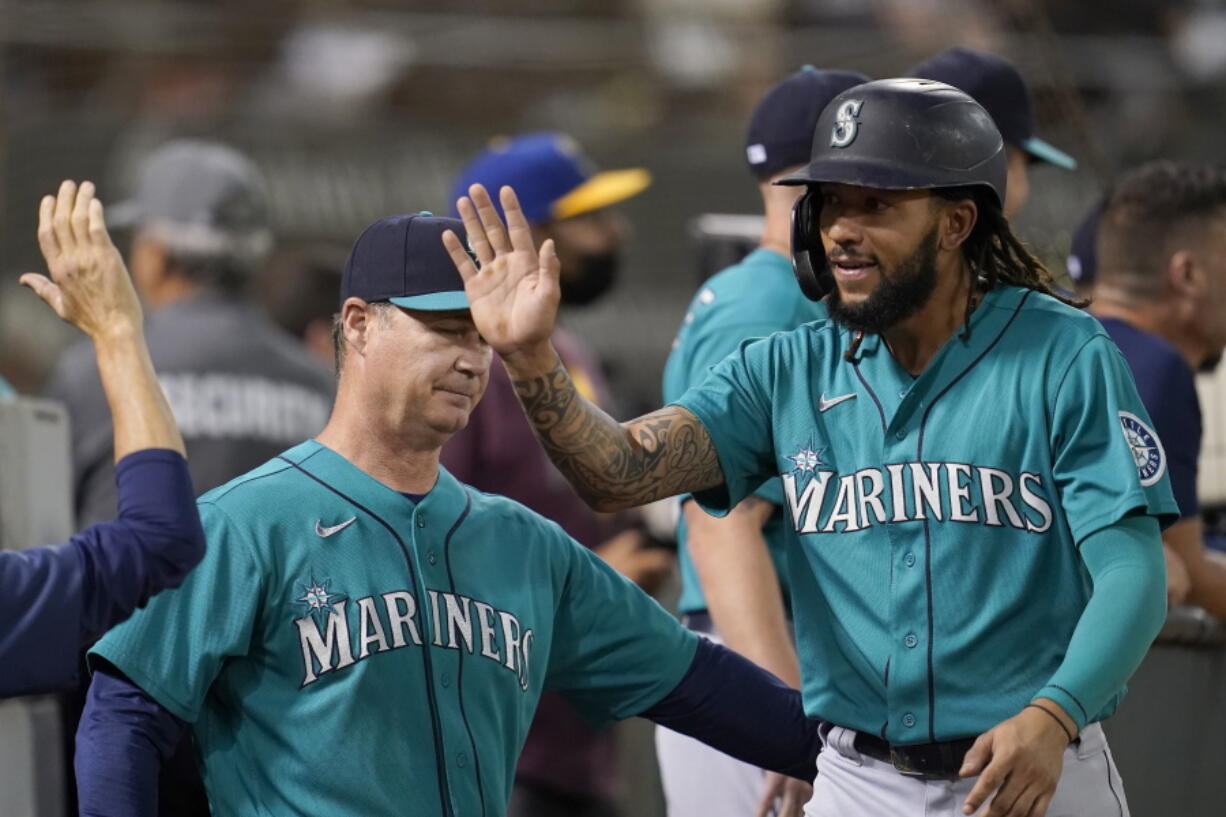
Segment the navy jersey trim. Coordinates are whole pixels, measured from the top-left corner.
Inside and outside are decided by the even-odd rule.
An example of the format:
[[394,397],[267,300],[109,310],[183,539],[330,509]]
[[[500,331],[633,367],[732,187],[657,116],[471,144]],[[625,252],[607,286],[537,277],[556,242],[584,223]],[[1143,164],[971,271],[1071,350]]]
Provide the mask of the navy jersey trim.
[[[473,757],[474,769],[481,806],[481,816],[486,816],[486,807],[481,774],[479,755],[474,736],[464,707],[463,676],[465,654],[462,649],[457,655],[457,675],[456,684],[460,713],[469,741]],[[462,512],[444,538],[444,559],[452,594],[457,593],[450,557],[450,546],[453,536],[466,519],[471,509],[472,501],[471,494],[465,489],[466,504]]]
[[[422,651],[426,690],[435,745],[436,767],[440,800],[445,817],[455,817],[450,798],[450,788],[447,778],[445,749],[433,683],[433,675],[428,640],[423,640]],[[380,516],[351,497],[285,457],[277,457],[286,462],[296,470],[343,499],[372,518],[386,529],[398,543],[410,574],[410,578],[415,588],[420,587],[423,594],[425,589],[424,583],[419,586],[417,572],[413,565],[409,551],[404,541],[391,525]]]
[[1088,723],[1090,720],[1090,716],[1082,703],[1075,695],[1065,688],[1059,685],[1053,684],[1048,684],[1047,686],[1065,693],[1079,708],[1083,716],[1083,720]]
[[[928,625],[927,661],[929,712],[928,723],[930,741],[936,742],[935,717],[934,623],[933,608],[932,560],[930,526],[930,520],[925,518],[923,522],[925,541],[925,570]],[[960,380],[980,363],[992,350],[1007,332],[1021,311],[1033,290],[1027,290],[1014,308],[1013,313],[990,343],[932,399],[925,409],[919,424],[916,460],[922,463],[923,457],[922,453],[926,423],[934,407]]]
[[858,378],[863,385],[876,407],[878,411],[882,426],[883,433],[887,432],[887,424],[882,404],[861,372],[859,366],[859,361],[856,359],[852,361],[852,367]]
[[1107,772],[1107,781],[1108,787],[1115,799],[1119,810],[1119,816],[1124,817],[1125,813],[1124,805],[1116,788],[1112,771],[1112,759],[1108,748],[1104,748],[1103,754]]

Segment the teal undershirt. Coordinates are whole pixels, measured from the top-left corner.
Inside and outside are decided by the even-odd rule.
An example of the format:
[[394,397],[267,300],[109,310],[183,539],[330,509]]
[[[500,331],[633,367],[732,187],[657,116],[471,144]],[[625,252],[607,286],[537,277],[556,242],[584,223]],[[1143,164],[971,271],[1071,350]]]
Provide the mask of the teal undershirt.
[[1086,726],[1091,713],[1099,713],[1122,687],[1140,663],[1166,618],[1166,573],[1158,521],[1150,516],[1131,515],[1084,538],[1079,550],[1093,582],[1093,591],[1074,631],[1063,662],[1046,686],[1035,695],[1058,702],[1077,724],[1078,732]]

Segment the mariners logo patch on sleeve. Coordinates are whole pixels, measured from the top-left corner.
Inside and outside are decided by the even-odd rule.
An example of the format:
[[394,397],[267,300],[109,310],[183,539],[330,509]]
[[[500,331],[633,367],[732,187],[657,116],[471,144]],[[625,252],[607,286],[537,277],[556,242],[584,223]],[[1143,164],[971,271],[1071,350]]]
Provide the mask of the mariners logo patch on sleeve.
[[1148,487],[1159,481],[1166,471],[1165,453],[1157,434],[1137,416],[1129,412],[1119,410],[1119,418],[1123,433],[1131,451],[1142,486]]

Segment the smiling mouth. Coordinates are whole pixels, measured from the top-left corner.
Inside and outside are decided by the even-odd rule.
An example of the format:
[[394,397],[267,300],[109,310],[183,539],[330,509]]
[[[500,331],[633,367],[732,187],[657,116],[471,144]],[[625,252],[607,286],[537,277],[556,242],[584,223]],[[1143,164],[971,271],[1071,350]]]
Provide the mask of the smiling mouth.
[[857,278],[864,277],[868,272],[877,268],[875,263],[866,260],[846,258],[842,259],[831,259],[829,263],[832,270],[841,277],[848,278]]

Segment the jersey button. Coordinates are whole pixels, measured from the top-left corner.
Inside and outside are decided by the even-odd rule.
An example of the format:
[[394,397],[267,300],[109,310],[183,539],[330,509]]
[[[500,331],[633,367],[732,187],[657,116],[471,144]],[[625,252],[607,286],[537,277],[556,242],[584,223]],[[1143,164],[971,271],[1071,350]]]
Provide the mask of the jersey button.
[[906,436],[906,432],[900,428],[895,434],[896,440],[903,440]]
[[902,718],[902,723],[906,728],[910,728],[914,727],[916,723],[916,719],[914,715],[910,713],[905,713]]
[[430,565],[435,565],[437,561],[436,553],[432,550],[427,552],[427,560]]
[[904,555],[904,564],[908,567],[914,567],[916,560],[916,558],[913,552],[909,552]]
[[418,528],[424,528],[426,524],[425,517],[424,513],[419,512],[416,523]]
[[449,674],[445,673],[441,676],[441,685],[445,688],[450,687],[450,678]]
[[918,638],[913,634],[907,634],[904,639],[904,643],[907,648],[915,648],[918,644]]
[[465,753],[461,752],[456,755],[456,762],[458,767],[462,768],[466,767],[467,763],[467,757]]

